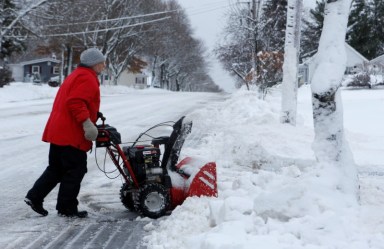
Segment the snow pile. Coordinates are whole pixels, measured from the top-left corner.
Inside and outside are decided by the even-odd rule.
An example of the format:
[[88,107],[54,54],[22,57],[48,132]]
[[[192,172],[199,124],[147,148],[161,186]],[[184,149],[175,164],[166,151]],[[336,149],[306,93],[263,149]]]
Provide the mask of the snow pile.
[[58,88],[53,88],[46,85],[41,85],[41,87],[37,87],[37,85],[30,83],[13,82],[9,85],[5,85],[0,92],[0,99],[1,103],[14,102],[21,102],[29,100],[44,99],[52,99],[56,94]]
[[[39,84],[16,82],[14,82],[9,85],[5,85],[0,92],[0,103],[6,103],[23,102],[33,100],[52,100],[55,96],[59,87],[51,87],[46,84]],[[124,86],[100,85],[101,96],[111,96],[122,95],[130,93],[133,93],[138,90]],[[158,93],[164,90],[150,88],[145,91],[148,93]]]
[[[259,248],[267,249],[274,248],[278,249],[285,248],[297,249],[302,248],[353,248],[357,249],[368,248],[382,248],[384,237],[380,229],[367,225],[361,229],[372,206],[358,206],[355,197],[340,191],[340,184],[344,184],[340,170],[325,164],[320,165],[316,163],[311,147],[313,140],[313,127],[305,126],[307,118],[299,117],[297,127],[279,123],[280,90],[276,88],[272,95],[265,101],[258,99],[255,93],[242,91],[237,92],[225,102],[190,114],[195,121],[191,137],[199,136],[203,139],[198,144],[186,143],[184,153],[189,155],[203,157],[217,162],[219,195],[218,199],[208,198],[189,198],[168,217],[161,219],[158,224],[150,223],[147,228],[151,233],[143,239],[148,248],[161,249],[185,248],[192,249]],[[299,89],[301,97],[307,100],[311,93],[307,86]],[[377,218],[384,221],[381,213]]]
[[[13,82],[9,84],[11,85],[6,85],[1,89],[0,94],[0,99],[1,103],[12,102],[20,102],[32,100],[47,99],[52,99],[54,98],[59,87],[51,87],[46,84],[40,84],[17,82]],[[102,96],[116,95],[131,93],[137,90],[124,86],[101,85],[100,88]],[[157,89],[150,90],[156,92],[162,91]]]

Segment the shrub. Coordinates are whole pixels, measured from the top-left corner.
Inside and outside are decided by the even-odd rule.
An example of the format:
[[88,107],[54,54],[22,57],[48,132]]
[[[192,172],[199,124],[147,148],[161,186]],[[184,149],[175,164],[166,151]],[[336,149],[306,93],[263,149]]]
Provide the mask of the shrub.
[[348,87],[366,87],[370,88],[372,87],[371,82],[370,75],[366,72],[361,72],[363,73],[359,73],[353,76],[352,81],[347,84]]
[[9,84],[12,80],[13,82],[12,74],[11,70],[7,67],[0,67],[0,88],[3,87],[3,86]]

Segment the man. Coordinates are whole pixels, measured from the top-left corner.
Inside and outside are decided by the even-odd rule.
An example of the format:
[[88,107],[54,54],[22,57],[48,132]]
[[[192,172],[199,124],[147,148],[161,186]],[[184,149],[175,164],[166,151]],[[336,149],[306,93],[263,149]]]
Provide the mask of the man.
[[25,202],[36,212],[44,216],[48,215],[48,211],[43,208],[43,203],[44,199],[55,186],[60,182],[56,208],[59,215],[63,216],[84,218],[87,217],[87,211],[78,211],[78,202],[77,197],[80,190],[80,184],[87,170],[87,157],[86,152],[92,148],[92,141],[96,140],[98,131],[95,125],[100,105],[100,93],[98,76],[105,68],[105,57],[97,48],[90,48],[81,53],[80,60],[80,64],[65,80],[59,89],[54,101],[52,111],[46,125],[43,135],[42,141],[50,143],[49,158],[49,164],[43,173],[26,195]]

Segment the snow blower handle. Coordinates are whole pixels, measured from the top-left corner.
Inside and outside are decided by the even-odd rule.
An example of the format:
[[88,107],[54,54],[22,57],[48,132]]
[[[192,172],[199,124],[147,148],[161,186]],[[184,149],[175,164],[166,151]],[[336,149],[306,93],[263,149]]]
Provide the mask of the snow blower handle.
[[98,120],[99,118],[102,120],[102,124],[103,126],[106,119],[103,115],[103,113],[99,112],[98,111],[97,116]]

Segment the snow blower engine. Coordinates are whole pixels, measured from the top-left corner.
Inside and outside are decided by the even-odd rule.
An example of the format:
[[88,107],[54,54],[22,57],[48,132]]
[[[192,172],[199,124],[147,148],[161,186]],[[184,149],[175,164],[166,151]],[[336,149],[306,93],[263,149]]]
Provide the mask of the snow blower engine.
[[[113,127],[105,124],[105,118],[101,112],[98,117],[102,120],[102,124],[97,125],[98,131],[98,136],[96,142],[96,148],[104,147],[119,172],[124,180],[123,184],[120,191],[120,198],[124,206],[129,210],[151,218],[157,218],[162,216],[177,206],[182,204],[185,199],[190,196],[212,196],[217,197],[216,166],[215,162],[210,162],[201,167],[197,167],[193,166],[193,159],[188,157],[178,162],[181,149],[187,136],[191,132],[192,122],[183,122],[185,117],[180,118],[177,122],[166,122],[155,125],[139,135],[137,139],[129,146],[120,147],[121,141],[121,137],[119,132]],[[149,131],[162,126],[172,126],[173,130],[170,136],[153,137],[148,134]],[[152,137],[151,144],[141,144],[140,139],[144,136]]]

